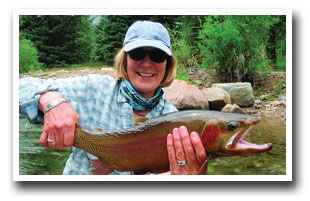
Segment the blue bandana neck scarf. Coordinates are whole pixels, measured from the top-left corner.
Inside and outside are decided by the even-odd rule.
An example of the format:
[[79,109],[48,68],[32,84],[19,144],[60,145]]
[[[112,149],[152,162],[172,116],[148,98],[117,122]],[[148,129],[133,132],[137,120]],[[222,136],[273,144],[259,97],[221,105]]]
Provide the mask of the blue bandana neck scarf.
[[163,91],[161,87],[158,87],[153,97],[149,99],[147,99],[143,97],[138,93],[136,91],[132,86],[130,82],[124,79],[122,79],[120,86],[121,93],[124,95],[128,103],[132,106],[134,110],[148,110],[153,108],[159,101],[163,94]]

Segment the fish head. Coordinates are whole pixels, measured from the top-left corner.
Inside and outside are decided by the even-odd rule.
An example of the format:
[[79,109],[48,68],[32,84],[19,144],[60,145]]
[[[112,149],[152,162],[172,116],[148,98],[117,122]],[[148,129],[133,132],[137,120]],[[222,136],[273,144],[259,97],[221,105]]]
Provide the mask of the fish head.
[[272,149],[272,144],[270,143],[258,145],[259,144],[250,143],[244,140],[245,136],[253,126],[261,122],[261,117],[255,116],[236,114],[231,113],[218,118],[213,118],[206,122],[204,128],[201,138],[205,148],[209,153],[222,156],[234,156],[249,155],[268,151]]

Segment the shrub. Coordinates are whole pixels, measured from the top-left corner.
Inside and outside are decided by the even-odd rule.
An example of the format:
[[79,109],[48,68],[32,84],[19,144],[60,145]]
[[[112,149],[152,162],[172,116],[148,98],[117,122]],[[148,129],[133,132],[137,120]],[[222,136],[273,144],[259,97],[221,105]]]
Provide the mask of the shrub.
[[39,70],[43,68],[43,64],[38,61],[38,54],[37,50],[33,45],[31,41],[25,39],[21,39],[19,42],[19,72],[22,73],[29,72],[29,71],[33,72],[37,70]]
[[199,47],[204,58],[202,64],[203,68],[213,68],[216,70],[217,76],[220,80],[225,82],[246,81],[252,82],[255,78],[255,71],[259,69],[264,71],[270,69],[270,64],[267,56],[266,55],[265,45],[268,38],[268,31],[271,24],[270,16],[207,16],[204,21],[203,28],[200,32],[200,42]]

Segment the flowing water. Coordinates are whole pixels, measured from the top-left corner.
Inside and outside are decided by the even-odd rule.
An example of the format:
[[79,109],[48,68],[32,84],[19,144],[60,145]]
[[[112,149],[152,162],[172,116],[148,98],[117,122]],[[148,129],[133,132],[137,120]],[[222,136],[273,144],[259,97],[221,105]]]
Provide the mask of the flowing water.
[[31,124],[26,118],[20,118],[19,121],[19,175],[56,175],[61,174],[64,167],[66,161],[71,151],[67,149],[57,150],[59,149],[50,149],[46,148],[39,144],[39,138],[41,134],[42,130],[42,125],[35,124]]
[[[270,152],[252,156],[232,157],[225,157],[214,159],[209,162],[207,174],[212,175],[286,175],[286,126],[284,120],[270,119],[263,118],[263,122],[253,127],[244,140],[258,144],[263,144],[269,142],[273,142],[273,148]],[[62,173],[65,163],[71,152],[70,148],[61,150],[55,149],[49,149],[45,148],[38,143],[40,135],[42,131],[42,125],[30,124],[26,118],[19,118],[19,175],[57,175]]]

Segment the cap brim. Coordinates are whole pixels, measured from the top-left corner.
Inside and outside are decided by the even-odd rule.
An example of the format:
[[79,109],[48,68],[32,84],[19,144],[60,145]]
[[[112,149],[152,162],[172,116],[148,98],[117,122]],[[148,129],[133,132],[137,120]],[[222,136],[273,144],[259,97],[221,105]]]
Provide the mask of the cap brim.
[[168,55],[171,56],[171,50],[165,45],[159,42],[154,41],[150,40],[135,40],[137,41],[133,41],[124,45],[124,50],[127,52],[140,47],[153,47],[159,49],[163,51]]

